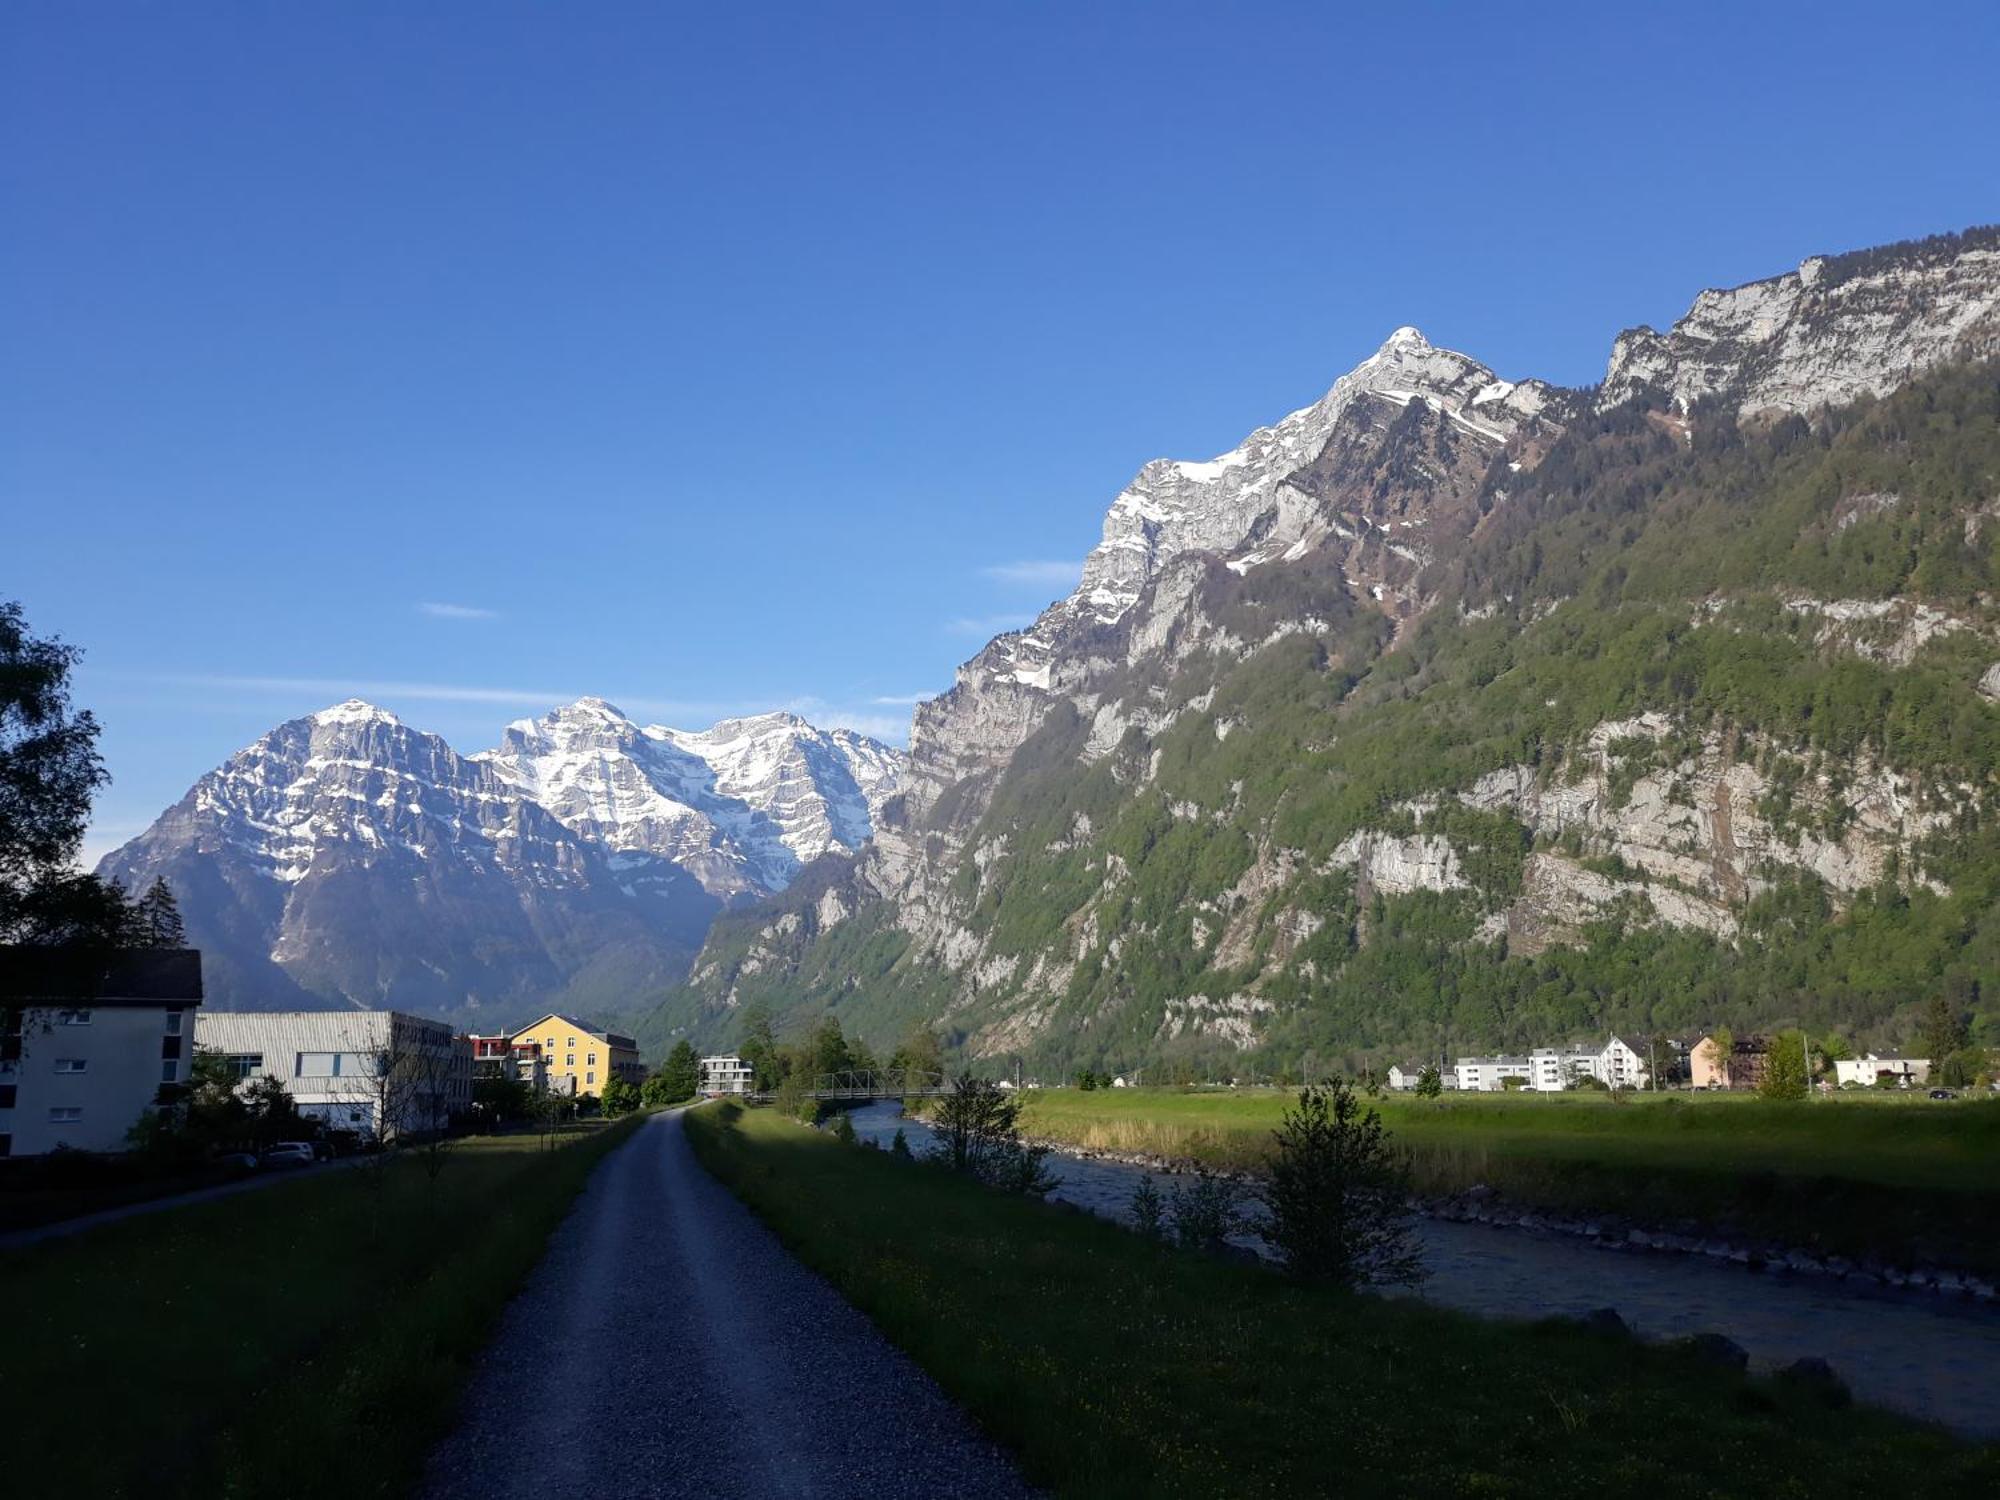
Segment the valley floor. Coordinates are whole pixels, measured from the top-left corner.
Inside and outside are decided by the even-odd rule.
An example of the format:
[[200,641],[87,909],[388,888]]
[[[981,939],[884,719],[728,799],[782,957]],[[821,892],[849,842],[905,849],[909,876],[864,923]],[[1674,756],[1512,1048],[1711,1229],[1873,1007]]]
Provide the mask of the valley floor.
[[1158,1247],[1121,1228],[1059,1207],[1006,1196],[808,1131],[769,1111],[717,1106],[693,1112],[687,1128],[704,1162],[987,1428],[1019,1453],[1028,1478],[1066,1496],[1127,1496],[1292,1493],[1561,1495],[1614,1493],[1627,1480],[1672,1493],[1775,1496],[1871,1493],[1920,1473],[1936,1493],[1981,1494],[2000,1482],[2000,1454],[1871,1410],[1831,1408],[1808,1391],[1563,1323],[1493,1323],[1419,1304],[1301,1287],[1265,1270]]
[[[1803,1103],[1775,1103],[1749,1096],[1667,1093],[1615,1102],[1603,1094],[1475,1095],[1428,1101],[1391,1095],[1368,1101],[1411,1157],[1416,1188],[1429,1195],[1451,1195],[1481,1185],[1517,1203],[1558,1210],[1621,1215],[1639,1224],[1709,1224],[1746,1237],[1851,1257],[1940,1264],[1993,1275],[2000,1266],[1990,1227],[2000,1210],[2000,1101],[1840,1095]],[[1028,1096],[1022,1126],[1030,1135],[1085,1150],[1152,1156],[1227,1170],[1258,1170],[1293,1093],[1278,1089],[1190,1090],[1185,1089],[1041,1090]]]

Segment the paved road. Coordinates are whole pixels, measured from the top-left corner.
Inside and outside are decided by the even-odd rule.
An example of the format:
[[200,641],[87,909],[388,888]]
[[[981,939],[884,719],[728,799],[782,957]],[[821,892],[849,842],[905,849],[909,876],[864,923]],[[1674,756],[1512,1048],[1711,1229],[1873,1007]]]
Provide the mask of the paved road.
[[1013,1496],[1028,1494],[1007,1457],[987,1441],[926,1375],[820,1278],[791,1257],[759,1222],[699,1166],[676,1113],[654,1117],[597,1171],[467,1386],[460,1426],[432,1455],[423,1493],[431,1500],[579,1495],[651,1500],[732,1494],[824,1500]]

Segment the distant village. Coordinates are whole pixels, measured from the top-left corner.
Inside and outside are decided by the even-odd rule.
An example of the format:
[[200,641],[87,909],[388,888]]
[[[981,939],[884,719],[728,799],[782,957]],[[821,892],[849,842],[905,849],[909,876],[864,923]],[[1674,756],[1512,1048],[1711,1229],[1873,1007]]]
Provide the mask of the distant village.
[[[1391,1066],[1386,1079],[1392,1089],[1413,1091],[1422,1087],[1427,1073],[1435,1075],[1440,1089],[1467,1092],[1560,1092],[1578,1089],[1648,1089],[1657,1070],[1662,1088],[1679,1086],[1699,1090],[1758,1090],[1765,1082],[1775,1041],[1764,1035],[1722,1038],[1712,1034],[1647,1043],[1644,1052],[1614,1034],[1600,1047],[1577,1046],[1535,1048],[1522,1055],[1461,1056],[1447,1069],[1440,1063],[1409,1062]],[[1868,1053],[1859,1058],[1835,1060],[1833,1077],[1817,1080],[1821,1090],[1843,1087],[1915,1087],[1928,1082],[1930,1060]]]
[[[122,1152],[139,1117],[182,1096],[192,1081],[195,1048],[218,1059],[243,1086],[267,1079],[288,1093],[298,1116],[323,1130],[377,1143],[477,1124],[475,1093],[480,1082],[504,1080],[580,1103],[596,1101],[611,1087],[636,1086],[646,1075],[635,1040],[558,1011],[492,1034],[466,1034],[441,1021],[394,1011],[204,1012],[198,952],[156,949],[115,955],[85,972],[70,972],[60,955],[15,949],[8,964],[15,1030],[0,1038],[0,1155],[40,1155],[56,1149]],[[1386,1085],[1397,1091],[1484,1093],[1647,1089],[1657,1071],[1662,1087],[1753,1091],[1765,1084],[1775,1039],[1719,1033],[1633,1044],[1613,1034],[1600,1046],[1540,1047],[1523,1053],[1399,1063],[1387,1070]],[[1930,1059],[1870,1054],[1835,1061],[1816,1088],[1912,1088],[1930,1081]],[[724,1053],[699,1060],[699,1092],[710,1095],[752,1093],[754,1072],[742,1057]],[[1081,1087],[1123,1088],[1144,1081],[1137,1070],[1130,1075],[1078,1074]],[[1038,1086],[1017,1076],[1000,1086]],[[1802,1078],[1814,1071],[1801,1057]]]

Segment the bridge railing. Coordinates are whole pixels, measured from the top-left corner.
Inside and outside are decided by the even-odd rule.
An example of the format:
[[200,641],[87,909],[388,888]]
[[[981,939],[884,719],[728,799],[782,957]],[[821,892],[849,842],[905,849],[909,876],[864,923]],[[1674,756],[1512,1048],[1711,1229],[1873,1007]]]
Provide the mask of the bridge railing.
[[939,1071],[922,1069],[873,1068],[844,1070],[816,1075],[812,1096],[821,1100],[843,1100],[926,1097],[942,1094],[948,1087],[945,1075]]

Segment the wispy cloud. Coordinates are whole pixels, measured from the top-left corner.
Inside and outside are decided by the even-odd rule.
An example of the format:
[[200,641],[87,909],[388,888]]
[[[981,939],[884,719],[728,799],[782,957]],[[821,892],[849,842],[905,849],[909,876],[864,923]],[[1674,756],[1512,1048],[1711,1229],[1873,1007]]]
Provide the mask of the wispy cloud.
[[936,692],[914,692],[916,693],[876,695],[868,700],[871,705],[880,706],[913,706],[937,696]]
[[1021,629],[1033,622],[1034,615],[1018,612],[1010,612],[974,617],[958,617],[945,622],[944,629],[950,634],[979,638],[989,638],[1005,632]]
[[845,728],[885,742],[900,745],[907,742],[911,724],[907,717],[834,709],[814,720],[822,728]]
[[416,607],[418,612],[433,618],[460,621],[485,621],[499,618],[499,612],[493,609],[443,602],[421,602]]
[[1082,572],[1082,562],[1067,560],[1030,560],[990,565],[980,570],[984,576],[1006,584],[1014,585],[1071,589],[1078,583]]
[[[571,702],[584,694],[575,689],[530,689],[408,681],[368,679],[165,674],[145,679],[167,685],[218,689],[337,702],[352,697],[419,702],[483,704],[544,709]],[[613,693],[605,696],[628,712],[696,719],[725,716],[734,706],[726,703],[663,699]]]

